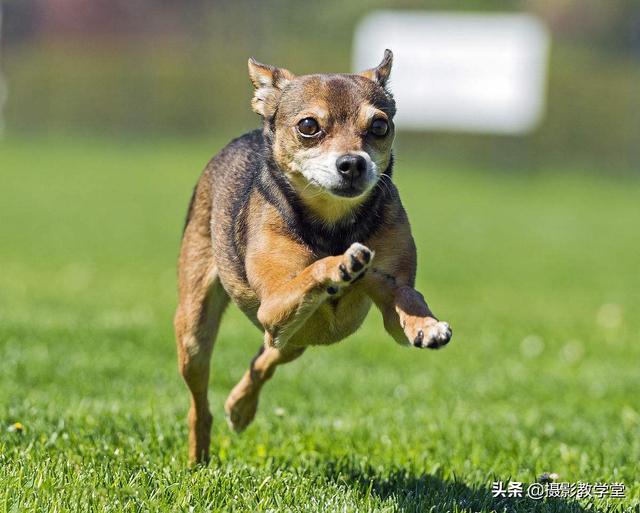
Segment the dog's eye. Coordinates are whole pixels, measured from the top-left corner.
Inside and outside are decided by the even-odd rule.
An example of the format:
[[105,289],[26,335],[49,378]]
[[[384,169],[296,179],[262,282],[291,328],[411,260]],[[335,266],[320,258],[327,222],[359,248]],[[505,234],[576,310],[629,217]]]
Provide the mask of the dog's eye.
[[377,137],[381,137],[386,135],[388,131],[389,127],[388,122],[381,118],[379,118],[374,120],[371,124],[370,128],[370,132]]
[[299,121],[297,125],[297,129],[301,135],[308,137],[316,135],[320,129],[318,122],[314,118],[305,118]]

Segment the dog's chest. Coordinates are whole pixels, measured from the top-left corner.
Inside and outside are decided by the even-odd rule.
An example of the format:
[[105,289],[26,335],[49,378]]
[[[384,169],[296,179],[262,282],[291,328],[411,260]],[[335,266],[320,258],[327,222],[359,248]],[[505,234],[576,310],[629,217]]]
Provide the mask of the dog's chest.
[[361,290],[348,290],[341,294],[329,299],[323,303],[292,338],[291,342],[295,345],[322,345],[335,343],[355,332],[362,324],[371,306],[371,300]]

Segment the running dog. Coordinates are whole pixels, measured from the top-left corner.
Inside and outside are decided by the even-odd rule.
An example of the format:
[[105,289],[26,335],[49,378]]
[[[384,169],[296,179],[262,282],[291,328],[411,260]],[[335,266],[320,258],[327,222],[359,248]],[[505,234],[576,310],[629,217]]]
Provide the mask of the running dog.
[[179,303],[175,319],[179,369],[192,395],[188,418],[190,462],[208,461],[212,419],[207,398],[211,351],[225,308],[231,299],[264,334],[264,342],[249,368],[226,400],[225,409],[230,426],[240,433],[255,417],[260,390],[279,365],[299,357],[309,345],[329,345],[345,338],[359,329],[373,302],[383,315],[385,329],[399,344],[436,349],[448,343],[452,334],[449,325],[435,318],[421,294],[415,290],[416,250],[408,219],[392,180],[395,102],[387,86],[392,64],[392,52],[386,50],[381,64],[358,74],[324,74],[297,76],[287,70],[248,60],[249,75],[255,89],[251,107],[263,118],[263,126],[232,141],[209,162],[196,185],[188,211],[179,260]]

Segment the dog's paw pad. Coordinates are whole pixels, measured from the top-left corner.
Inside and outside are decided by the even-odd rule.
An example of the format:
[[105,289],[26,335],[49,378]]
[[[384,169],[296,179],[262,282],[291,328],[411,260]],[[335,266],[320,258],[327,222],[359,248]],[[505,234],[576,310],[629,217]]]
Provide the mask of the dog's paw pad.
[[347,281],[345,282],[351,281],[352,277],[350,273],[347,270],[347,268],[345,264],[340,264],[338,270],[339,270],[340,278],[343,281]]
[[351,259],[350,265],[352,270],[355,272],[358,272],[363,269],[365,263],[357,259],[355,255],[352,254],[350,257]]

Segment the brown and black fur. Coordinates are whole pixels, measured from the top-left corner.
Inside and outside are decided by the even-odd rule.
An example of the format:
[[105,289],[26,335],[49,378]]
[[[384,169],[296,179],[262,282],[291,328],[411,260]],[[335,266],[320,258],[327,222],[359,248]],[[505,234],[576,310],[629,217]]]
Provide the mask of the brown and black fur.
[[[175,319],[179,367],[192,395],[189,416],[189,452],[191,461],[207,461],[209,453],[211,418],[207,398],[211,350],[225,308],[231,299],[264,334],[264,343],[245,374],[230,394],[224,407],[231,427],[241,432],[255,416],[260,389],[278,365],[299,357],[307,346],[334,343],[355,332],[364,320],[373,302],[382,313],[386,329],[400,344],[436,348],[448,343],[452,330],[434,317],[420,293],[414,290],[416,251],[406,214],[392,180],[393,162],[392,155],[394,100],[385,87],[392,63],[389,51],[380,66],[357,75],[316,75],[295,77],[290,72],[250,61],[250,75],[257,91],[252,106],[264,118],[264,126],[233,141],[209,162],[194,191],[186,222],[179,261],[179,303]],[[323,158],[327,152],[366,152],[379,174],[374,186],[357,197],[339,198],[308,182],[296,166],[305,165],[305,154]],[[296,135],[294,128],[300,111],[312,108],[322,121],[323,131],[314,141]],[[384,137],[372,137],[367,131],[373,115],[388,120],[389,132]]]

